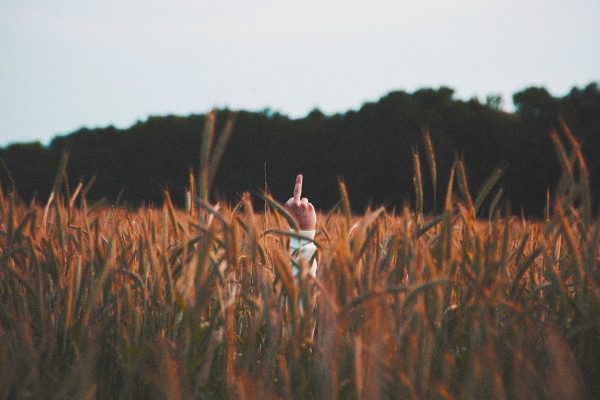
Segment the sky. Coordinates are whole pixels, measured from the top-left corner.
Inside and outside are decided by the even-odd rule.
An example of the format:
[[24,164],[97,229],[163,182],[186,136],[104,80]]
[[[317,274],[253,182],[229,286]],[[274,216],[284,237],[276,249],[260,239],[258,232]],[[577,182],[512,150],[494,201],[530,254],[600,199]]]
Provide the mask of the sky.
[[483,100],[487,94],[502,94],[505,108],[511,110],[513,93],[529,86],[544,86],[554,95],[563,96],[573,87],[600,80],[600,0],[422,0],[418,1],[388,0],[244,0],[195,1],[187,0],[0,0],[0,147],[13,142],[36,141],[48,143],[51,138],[84,127],[114,126],[125,128],[152,115],[203,113],[214,107],[251,110],[271,109],[298,118],[317,107],[327,114],[359,108],[365,101],[374,101],[391,91],[446,86],[456,89],[456,97],[467,99],[476,96]]

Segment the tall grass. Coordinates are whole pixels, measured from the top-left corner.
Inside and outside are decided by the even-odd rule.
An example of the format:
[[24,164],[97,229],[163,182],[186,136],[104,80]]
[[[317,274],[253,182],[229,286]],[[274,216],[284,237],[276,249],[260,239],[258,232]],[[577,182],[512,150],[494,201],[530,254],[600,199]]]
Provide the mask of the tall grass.
[[[600,225],[592,213],[588,173],[577,141],[565,128],[566,146],[556,133],[552,136],[564,172],[544,222],[524,221],[496,208],[501,191],[494,190],[501,172],[496,172],[473,199],[462,162],[454,163],[442,212],[435,216],[422,214],[423,189],[418,152],[414,153],[417,212],[406,207],[396,214],[380,209],[352,216],[345,185],[340,182],[341,203],[332,212],[320,215],[317,235],[319,271],[316,280],[306,271],[294,279],[287,248],[289,216],[281,205],[265,193],[265,213],[256,215],[249,195],[232,205],[209,203],[208,192],[215,174],[209,163],[202,163],[198,180],[190,178],[191,201],[187,211],[175,209],[167,192],[163,208],[128,209],[89,204],[81,185],[71,193],[64,190],[65,158],[49,201],[45,205],[25,204],[12,192],[0,192],[0,398],[172,398],[353,398],[460,399],[505,398],[594,398],[600,391],[600,266],[598,250]],[[224,141],[211,151],[213,138],[207,137],[203,157],[221,158]],[[434,191],[437,178],[431,140],[425,140]],[[489,210],[482,210],[484,198],[495,191]],[[215,129],[209,117],[206,130]],[[309,304],[317,295],[316,308]]]

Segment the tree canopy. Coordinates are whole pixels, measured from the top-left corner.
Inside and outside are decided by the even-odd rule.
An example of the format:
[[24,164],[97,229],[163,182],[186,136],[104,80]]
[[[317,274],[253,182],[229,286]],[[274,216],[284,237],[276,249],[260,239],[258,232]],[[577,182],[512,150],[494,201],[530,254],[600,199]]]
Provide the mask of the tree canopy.
[[[318,208],[329,208],[339,200],[337,178],[344,179],[353,205],[358,211],[370,204],[398,207],[412,199],[412,147],[420,148],[424,158],[423,132],[426,128],[431,134],[436,154],[439,174],[438,188],[443,188],[453,161],[458,156],[464,159],[471,189],[476,191],[497,166],[506,170],[500,183],[505,189],[504,201],[511,203],[513,213],[522,211],[531,216],[541,216],[546,203],[546,192],[557,185],[560,169],[549,134],[554,129],[558,130],[561,115],[581,142],[590,172],[594,198],[598,200],[600,191],[600,91],[596,82],[581,88],[575,87],[564,97],[553,97],[544,87],[530,87],[514,94],[515,113],[500,110],[502,99],[495,95],[486,97],[485,101],[455,99],[452,88],[422,89],[413,92],[393,91],[374,102],[364,103],[360,109],[328,115],[315,108],[303,118],[293,119],[270,110],[259,112],[239,111],[232,136],[215,179],[213,197],[233,201],[243,192],[261,190],[266,183],[274,196],[284,202],[293,185],[295,175],[300,172],[305,175],[305,193]],[[121,200],[134,206],[162,202],[162,190],[168,189],[176,203],[182,205],[189,172],[198,166],[204,115],[174,116],[152,116],[126,129],[117,129],[113,126],[92,129],[82,128],[68,135],[57,137],[47,146],[36,143],[14,144],[0,150],[4,166],[0,168],[0,178],[4,187],[14,183],[20,196],[27,200],[33,197],[42,200],[48,196],[63,151],[69,154],[68,174],[71,186],[96,178],[87,196],[92,199]],[[224,123],[229,110],[219,110],[217,127]],[[433,198],[426,195],[425,210],[433,211]],[[430,183],[424,179],[426,193],[433,193]],[[423,163],[423,177],[428,176],[427,164]],[[444,191],[438,189],[439,204]]]

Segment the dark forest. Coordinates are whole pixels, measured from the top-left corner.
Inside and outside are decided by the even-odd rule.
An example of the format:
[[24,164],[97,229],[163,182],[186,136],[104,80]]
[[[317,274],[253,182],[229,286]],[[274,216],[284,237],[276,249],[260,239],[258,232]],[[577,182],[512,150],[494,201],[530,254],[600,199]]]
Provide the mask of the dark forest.
[[[365,103],[360,109],[327,116],[316,108],[304,118],[294,119],[268,109],[261,112],[238,111],[232,135],[215,179],[211,200],[236,201],[243,192],[259,193],[266,187],[278,199],[285,201],[298,172],[305,176],[305,193],[318,209],[329,209],[339,198],[337,179],[346,182],[353,207],[359,212],[369,205],[386,205],[390,210],[411,202],[413,195],[412,148],[418,149],[424,158],[423,131],[430,131],[436,155],[440,189],[444,187],[452,162],[458,157],[464,160],[471,190],[475,192],[496,168],[502,168],[503,174],[498,186],[504,190],[501,202],[515,213],[535,217],[543,216],[548,190],[552,191],[558,182],[560,167],[550,135],[551,131],[561,132],[560,117],[581,142],[590,173],[593,197],[597,202],[600,192],[600,92],[597,82],[581,88],[574,87],[565,97],[554,97],[543,87],[530,87],[514,94],[515,113],[500,110],[498,97],[490,96],[483,102],[475,98],[467,101],[456,99],[451,88],[423,89],[413,92],[393,91],[374,102]],[[0,178],[4,188],[14,184],[22,200],[44,202],[49,195],[62,154],[68,153],[68,173],[70,186],[93,181],[87,194],[88,198],[132,207],[161,203],[164,189],[169,190],[174,201],[181,207],[190,172],[198,167],[204,115],[185,116],[153,116],[126,129],[110,127],[90,129],[82,128],[68,135],[56,137],[48,146],[37,143],[13,144],[0,150]],[[431,186],[425,178],[425,211],[434,212],[435,203],[440,204],[444,190],[438,190],[438,200],[434,203]],[[217,129],[225,122],[230,110],[218,110]],[[423,165],[423,176],[428,176],[427,163]]]

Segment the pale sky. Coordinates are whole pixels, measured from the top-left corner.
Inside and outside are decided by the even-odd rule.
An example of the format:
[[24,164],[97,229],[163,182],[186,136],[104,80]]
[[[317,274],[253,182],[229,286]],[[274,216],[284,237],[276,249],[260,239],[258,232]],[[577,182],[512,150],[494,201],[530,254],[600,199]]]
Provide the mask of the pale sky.
[[407,90],[444,85],[454,88],[459,99],[502,93],[505,107],[511,108],[513,92],[532,85],[545,85],[553,95],[565,95],[571,87],[600,80],[600,0],[423,0],[419,1],[363,0],[267,0],[261,1],[117,0],[0,0],[0,146],[11,142],[39,140],[46,144],[56,134],[66,134],[82,126],[95,127],[113,124],[124,128],[151,115],[202,113],[214,106],[251,110],[269,108],[297,118],[317,107],[326,113],[347,111],[394,90]]

